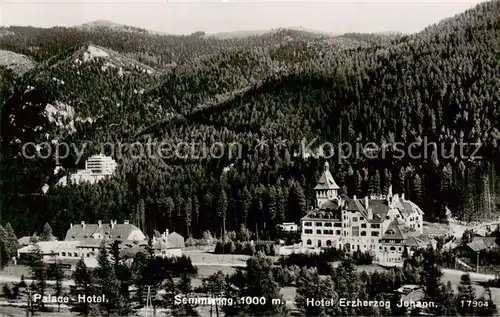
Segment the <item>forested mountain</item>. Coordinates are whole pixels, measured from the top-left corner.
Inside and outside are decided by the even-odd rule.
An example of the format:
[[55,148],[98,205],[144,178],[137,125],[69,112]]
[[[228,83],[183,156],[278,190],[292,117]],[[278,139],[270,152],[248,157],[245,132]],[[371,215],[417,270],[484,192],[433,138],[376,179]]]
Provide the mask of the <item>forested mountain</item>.
[[[236,229],[243,224],[263,237],[272,235],[276,222],[298,220],[312,204],[312,188],[325,159],[301,154],[301,142],[310,143],[314,138],[312,153],[323,142],[358,144],[376,143],[383,149],[370,156],[362,155],[340,158],[338,153],[329,160],[333,175],[348,196],[384,192],[392,183],[394,192],[403,192],[422,207],[428,220],[444,220],[446,207],[456,216],[467,220],[493,216],[500,204],[500,66],[500,1],[489,2],[410,36],[351,34],[335,37],[317,37],[293,29],[242,38],[222,39],[198,36],[175,36],[126,31],[108,27],[43,29],[20,27],[3,28],[0,49],[26,55],[40,64],[22,77],[1,77],[9,91],[2,115],[3,192],[2,223],[10,222],[18,235],[39,230],[48,221],[56,234],[62,237],[71,222],[117,219],[129,219],[147,231],[170,229],[185,235],[199,236],[205,229],[217,232]],[[51,159],[27,159],[19,155],[25,142],[47,142],[55,144],[62,141],[74,143],[80,150],[87,143],[84,158],[97,153],[101,143],[165,142],[171,145],[187,142],[210,146],[237,144],[241,146],[241,154],[226,150],[220,158],[203,156],[200,148],[188,158],[135,157],[128,152],[117,158],[119,166],[116,178],[93,185],[58,187],[54,185],[63,174],[54,175],[55,160]],[[73,148],[71,156],[61,162],[68,172],[81,165]],[[475,158],[470,157],[476,146],[470,146],[462,156],[456,143],[482,143]],[[406,150],[412,144],[414,156],[403,155],[389,145],[397,142]],[[44,196],[40,189],[45,184],[52,186]],[[434,151],[431,142],[436,142],[438,151]]]

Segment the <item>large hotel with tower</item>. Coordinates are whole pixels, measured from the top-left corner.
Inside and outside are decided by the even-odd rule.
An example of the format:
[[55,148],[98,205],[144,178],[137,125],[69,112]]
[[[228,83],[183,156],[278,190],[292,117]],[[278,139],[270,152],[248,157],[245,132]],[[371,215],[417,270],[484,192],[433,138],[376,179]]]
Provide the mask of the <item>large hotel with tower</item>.
[[301,219],[301,238],[303,246],[310,248],[326,248],[333,247],[351,252],[358,250],[362,252],[369,251],[377,261],[396,262],[401,261],[404,250],[410,255],[418,248],[424,248],[430,245],[435,246],[436,241],[423,233],[423,212],[416,204],[405,198],[404,194],[392,194],[392,186],[385,195],[372,195],[361,198],[342,198],[338,193],[339,188],[329,170],[329,164],[326,162],[314,191],[316,196],[316,207]]

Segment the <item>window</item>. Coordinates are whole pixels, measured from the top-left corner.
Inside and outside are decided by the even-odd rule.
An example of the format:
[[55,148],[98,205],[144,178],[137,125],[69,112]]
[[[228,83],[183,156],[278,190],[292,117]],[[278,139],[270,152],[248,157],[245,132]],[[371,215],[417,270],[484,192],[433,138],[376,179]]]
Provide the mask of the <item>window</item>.
[[323,234],[326,234],[324,235],[329,234],[329,230],[323,230]]
[[340,223],[334,223],[334,227],[342,227],[342,224]]
[[355,236],[359,236],[359,226],[353,226],[352,229],[352,235]]
[[361,231],[361,236],[366,236],[366,231]]
[[304,226],[312,226],[312,223],[310,222],[306,222],[305,221]]
[[326,242],[326,246],[331,247],[332,245],[331,240],[327,240]]
[[66,252],[62,252],[61,255],[62,256],[66,256]]
[[385,219],[388,220],[391,218],[388,216],[386,216]]
[[366,224],[361,224],[361,228],[366,228],[367,227]]
[[313,230],[311,229],[305,229],[304,232],[304,234],[312,234],[313,232]]
[[306,245],[311,245],[312,243],[312,242],[309,238],[306,243],[308,244]]
[[391,248],[390,246],[390,251],[395,251],[396,249],[393,245]]
[[360,221],[364,221],[364,217],[360,217],[359,221],[360,219]]
[[332,227],[332,223],[327,223],[329,222],[325,223],[325,227]]
[[358,218],[357,217],[353,217],[352,220],[354,222],[358,222]]
[[78,257],[78,255],[75,251],[74,256],[74,257]]
[[321,234],[321,230],[317,230],[316,233],[317,234]]
[[341,235],[341,230],[336,230],[336,234],[339,235]]
[[321,227],[322,226],[322,222],[317,222],[314,224],[318,227]]
[[85,235],[84,238],[88,238],[89,237]]
[[371,232],[371,236],[376,237],[380,236],[379,235],[379,232]]
[[399,247],[399,251],[402,251],[402,247]]
[[90,253],[87,253],[87,257],[90,257]]
[[322,244],[321,240],[318,240],[318,247],[321,247],[322,245]]
[[380,224],[371,224],[371,228],[380,228]]

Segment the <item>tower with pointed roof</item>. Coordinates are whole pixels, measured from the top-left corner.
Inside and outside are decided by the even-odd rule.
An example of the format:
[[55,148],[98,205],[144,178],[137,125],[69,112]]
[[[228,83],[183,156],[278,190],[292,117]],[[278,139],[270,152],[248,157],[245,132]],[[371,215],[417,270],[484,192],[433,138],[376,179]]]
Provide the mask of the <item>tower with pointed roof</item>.
[[336,183],[332,175],[329,170],[329,166],[328,162],[325,162],[321,176],[320,176],[317,184],[314,189],[316,196],[316,203],[317,207],[321,207],[322,204],[327,201],[338,197],[338,189],[341,189]]

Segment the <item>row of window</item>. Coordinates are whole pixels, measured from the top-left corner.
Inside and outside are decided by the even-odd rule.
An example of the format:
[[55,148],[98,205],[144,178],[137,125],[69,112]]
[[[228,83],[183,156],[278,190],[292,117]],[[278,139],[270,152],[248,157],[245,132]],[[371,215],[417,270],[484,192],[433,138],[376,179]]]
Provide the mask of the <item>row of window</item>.
[[[403,251],[403,247],[400,246],[396,248],[396,247],[393,246],[389,248],[389,251],[397,251],[401,252]],[[331,239],[326,241],[326,246],[329,247],[333,246],[332,245]],[[312,240],[310,239],[309,238],[306,242],[307,245],[312,245]],[[318,247],[321,247],[322,245],[322,241],[320,240],[318,240]],[[361,246],[357,245],[353,245],[354,248],[359,250]],[[388,252],[387,247],[384,247],[384,252]],[[379,246],[379,250],[383,251],[382,250],[382,246]],[[373,249],[374,249],[374,245],[371,245],[370,248]],[[366,244],[365,247],[366,249]]]
[[[80,257],[77,252],[71,253],[73,252],[61,252],[60,255],[62,257]],[[90,253],[86,253],[86,257],[90,257]]]
[[[318,229],[317,231],[316,229],[316,234],[321,235],[319,234],[329,235],[333,235],[334,230],[323,230],[323,231]],[[353,236],[367,236],[367,235],[366,231],[363,231],[359,232],[359,230],[353,230]],[[313,234],[313,230],[311,229],[304,229],[304,234]],[[379,235],[379,231],[375,231],[371,233],[372,238],[373,237],[378,237]],[[341,230],[336,230],[335,233],[337,235],[341,235]],[[344,236],[346,236],[349,234],[346,232],[344,232]]]
[[[315,225],[316,227],[320,227],[324,225],[326,227],[332,227],[332,223],[330,222],[321,223],[323,222],[316,222]],[[370,228],[374,228],[376,229],[380,228],[380,224],[371,224]],[[312,222],[304,222],[304,226],[306,227],[310,227],[312,226]],[[342,227],[342,224],[340,223],[333,223],[333,227]],[[362,229],[363,228],[366,228],[366,224],[361,224]],[[344,223],[343,227],[347,227],[349,225],[346,223]],[[353,222],[357,222],[357,220],[358,219],[354,218],[352,219],[356,219],[356,221],[353,220]]]
[[[358,222],[358,217],[352,217],[352,222]],[[363,217],[359,217],[359,221],[363,221],[366,219]],[[345,215],[344,215],[343,219],[346,220],[348,220],[349,217]]]

